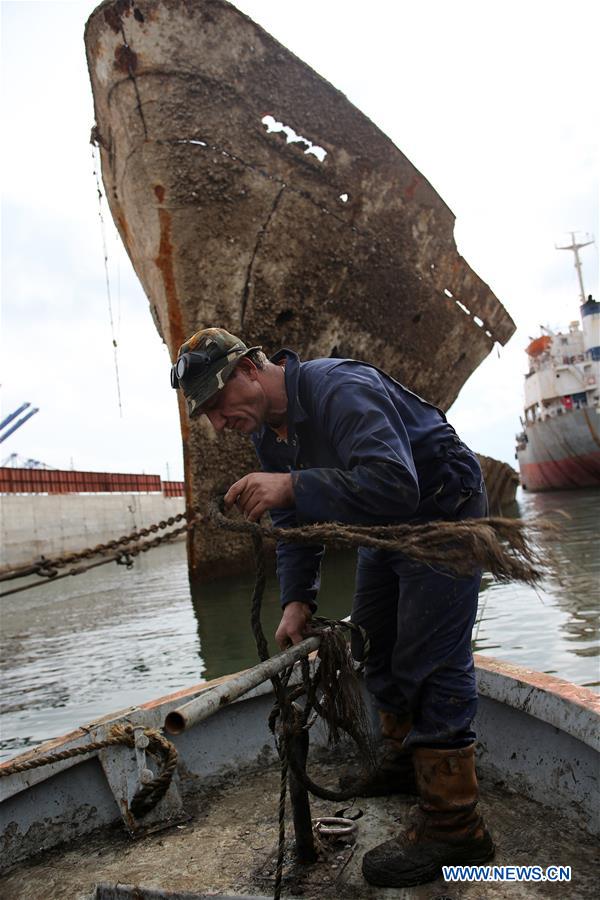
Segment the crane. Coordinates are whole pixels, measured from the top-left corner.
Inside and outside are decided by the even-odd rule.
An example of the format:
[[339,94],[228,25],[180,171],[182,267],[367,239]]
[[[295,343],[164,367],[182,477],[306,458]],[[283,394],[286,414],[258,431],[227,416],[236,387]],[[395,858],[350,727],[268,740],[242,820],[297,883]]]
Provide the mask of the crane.
[[4,430],[14,419],[31,406],[30,402],[25,402],[20,407],[4,418],[0,424],[0,444],[4,441],[34,415],[39,412],[39,408],[32,408],[23,416],[19,419],[8,429]]

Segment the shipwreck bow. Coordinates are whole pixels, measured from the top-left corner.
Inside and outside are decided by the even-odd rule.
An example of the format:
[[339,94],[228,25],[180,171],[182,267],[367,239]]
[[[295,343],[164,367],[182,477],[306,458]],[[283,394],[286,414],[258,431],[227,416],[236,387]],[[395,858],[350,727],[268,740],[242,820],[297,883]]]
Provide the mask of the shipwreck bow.
[[[515,324],[491,291],[459,254],[453,237],[454,216],[429,183],[392,142],[339,92],[248,18],[223,0],[109,0],[96,9],[87,23],[85,41],[95,106],[95,139],[100,148],[104,184],[112,215],[147,295],[157,328],[173,355],[185,338],[197,329],[218,323],[271,353],[284,344],[296,348],[302,357],[345,356],[374,361],[424,397],[446,409],[496,341],[503,345],[513,333]],[[199,509],[214,488],[256,466],[250,450],[236,435],[223,435],[217,448],[203,421],[189,423],[184,408],[180,408],[189,506]],[[203,532],[191,547],[192,570],[203,561],[222,562],[224,549],[216,536]],[[244,556],[241,543],[229,545],[227,567]]]

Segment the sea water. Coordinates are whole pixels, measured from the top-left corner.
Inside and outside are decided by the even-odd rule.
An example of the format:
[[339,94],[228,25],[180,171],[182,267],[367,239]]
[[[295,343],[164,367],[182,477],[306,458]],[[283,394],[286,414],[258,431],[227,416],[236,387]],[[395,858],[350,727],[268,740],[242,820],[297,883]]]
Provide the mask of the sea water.
[[[133,570],[127,571],[114,563],[2,599],[0,647],[1,669],[0,758],[6,758],[44,740],[66,732],[107,714],[255,664],[257,655],[250,627],[250,602],[253,574],[197,585],[190,591],[184,543],[158,548],[137,558]],[[521,516],[551,516],[560,526],[560,535],[552,545],[559,575],[535,589],[519,584],[497,584],[484,575],[473,645],[477,652],[543,671],[598,691],[600,551],[600,491],[579,491],[548,494],[519,494]],[[347,616],[351,606],[354,578],[354,553],[330,554],[324,564],[320,611],[330,618]],[[272,638],[281,613],[275,576],[269,579],[263,603],[263,624],[273,653],[277,650]],[[16,584],[4,582],[3,589]]]

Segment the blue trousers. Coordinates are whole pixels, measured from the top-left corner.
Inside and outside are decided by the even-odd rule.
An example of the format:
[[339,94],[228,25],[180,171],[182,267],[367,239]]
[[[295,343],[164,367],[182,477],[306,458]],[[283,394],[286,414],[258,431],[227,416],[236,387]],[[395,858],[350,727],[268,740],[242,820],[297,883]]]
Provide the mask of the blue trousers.
[[[424,565],[412,563],[397,553],[366,548],[359,548],[352,621],[362,626],[370,637],[370,649],[365,669],[366,684],[380,710],[395,713],[400,719],[410,716],[412,725],[404,746],[459,747],[472,743],[476,736],[472,724],[477,709],[477,695],[471,639],[477,608],[481,571],[463,579]],[[484,492],[471,498],[456,518],[480,517],[487,514],[487,499]]]

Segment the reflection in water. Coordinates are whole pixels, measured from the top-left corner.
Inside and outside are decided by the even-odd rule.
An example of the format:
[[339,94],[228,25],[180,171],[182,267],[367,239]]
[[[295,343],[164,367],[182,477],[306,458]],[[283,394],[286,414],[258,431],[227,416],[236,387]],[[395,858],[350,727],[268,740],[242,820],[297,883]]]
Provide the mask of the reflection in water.
[[176,544],[139,557],[130,573],[114,564],[3,599],[0,641],[0,692],[3,703],[0,720],[0,757],[4,758],[35,744],[115,711],[143,702],[201,680],[202,668],[195,619],[190,604],[184,544]]
[[529,499],[527,514],[547,516],[555,510],[562,510],[568,515],[557,519],[561,527],[560,540],[551,545],[556,559],[559,578],[550,581],[547,587],[548,594],[568,616],[560,629],[570,644],[571,652],[581,657],[598,656],[598,640],[600,629],[600,555],[598,551],[599,523],[600,519],[598,505],[600,494],[592,491],[569,494],[569,503],[564,503],[564,495],[557,493],[532,495]]
[[595,689],[600,685],[597,658],[600,654],[598,638],[600,631],[600,556],[598,549],[600,530],[599,502],[600,491],[587,490],[531,494],[521,493],[519,504],[522,518],[544,517],[556,522],[559,532],[557,539],[550,540],[547,546],[555,561],[557,576],[549,578],[536,589],[520,584],[496,584],[485,575],[480,600],[478,620],[474,632],[474,647],[478,651],[543,671]]
[[[198,629],[205,669],[204,674],[207,680],[254,665],[258,660],[257,650],[250,623],[250,606],[254,583],[253,574],[220,579],[214,582],[193,584],[191,589],[193,606],[198,622]],[[319,602],[320,612],[331,618],[342,618],[350,613],[354,586],[354,553],[349,553],[326,554]],[[273,638],[280,620],[281,612],[277,582],[272,563],[262,601],[261,622],[271,653],[278,651]]]
[[[174,691],[194,683],[253,665],[258,657],[249,622],[253,575],[194,586],[190,600],[184,544],[161,547],[138,559],[131,573],[112,565],[3,600],[0,642],[2,709],[0,756],[11,756],[26,747],[109,713]],[[563,509],[571,518],[559,518],[562,534],[553,549],[557,557],[561,582],[550,580],[536,591],[520,584],[496,584],[484,578],[473,646],[480,652],[556,675],[579,684],[598,687],[598,656],[600,557],[598,546],[600,491],[524,495],[520,499],[521,514],[526,517]],[[331,618],[343,617],[350,611],[354,584],[354,553],[339,553],[326,556],[319,612]],[[273,636],[280,616],[276,578],[271,572],[263,604],[263,628],[274,652]]]

